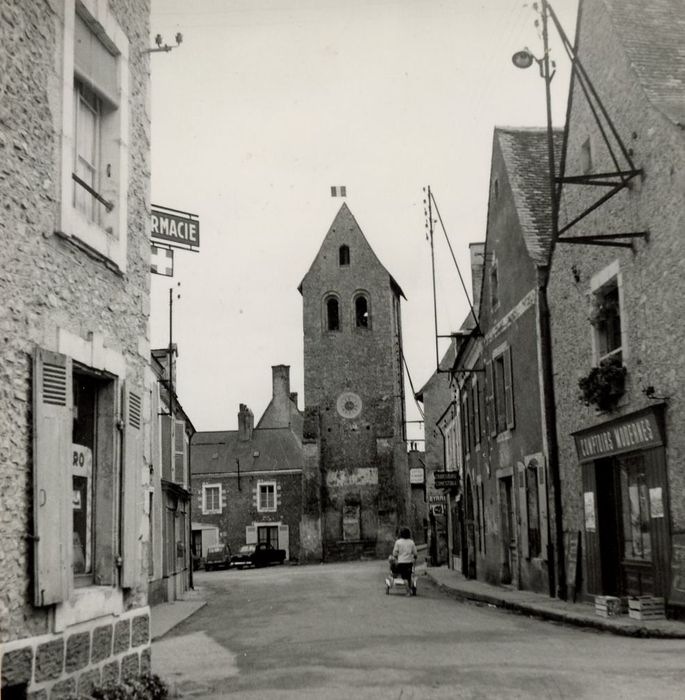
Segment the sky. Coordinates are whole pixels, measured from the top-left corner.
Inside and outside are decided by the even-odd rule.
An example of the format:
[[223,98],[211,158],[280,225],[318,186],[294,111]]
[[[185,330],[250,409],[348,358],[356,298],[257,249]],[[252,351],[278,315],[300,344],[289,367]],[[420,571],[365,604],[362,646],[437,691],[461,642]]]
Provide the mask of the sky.
[[[152,0],[151,32],[173,45],[176,32],[184,34],[181,46],[167,53],[151,53],[152,203],[198,214],[200,222],[200,253],[176,251],[174,278],[152,275],[151,346],[166,347],[169,341],[169,289],[174,288],[173,339],[179,350],[176,391],[196,430],[235,430],[239,403],[246,403],[259,419],[271,397],[271,365],[290,364],[291,387],[303,408],[303,354],[302,299],[297,289],[343,201],[347,203],[377,256],[401,286],[407,298],[402,307],[404,353],[415,390],[427,381],[436,367],[430,246],[427,240],[423,188],[430,185],[470,294],[469,242],[484,240],[493,127],[545,125],[544,83],[536,67],[523,71],[512,66],[511,55],[525,46],[540,57],[543,47],[533,3],[516,0],[198,0]],[[439,335],[457,331],[468,311],[468,303],[439,224],[435,228],[436,281]],[[552,90],[554,126],[563,126],[570,65],[553,30],[550,55],[557,65]],[[552,3],[568,35],[573,38],[577,0],[556,0]],[[408,419],[420,419],[406,376]],[[347,187],[346,200],[330,197],[335,184]],[[409,438],[422,438],[420,424],[409,425]]]

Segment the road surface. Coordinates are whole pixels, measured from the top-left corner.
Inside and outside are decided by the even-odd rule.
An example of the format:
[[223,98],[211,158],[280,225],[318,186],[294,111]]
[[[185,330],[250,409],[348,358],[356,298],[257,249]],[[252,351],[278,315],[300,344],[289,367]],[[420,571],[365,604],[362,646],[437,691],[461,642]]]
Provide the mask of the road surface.
[[374,562],[282,567],[242,571],[196,572],[195,581],[207,597],[208,605],[153,645],[153,670],[166,679],[177,693],[196,698],[297,699],[303,698],[360,700],[367,698],[414,700],[429,698],[574,698],[685,698],[685,641],[624,638],[600,632],[566,627],[471,603],[458,603],[435,588],[426,578],[420,578],[417,598],[384,593],[385,562]]

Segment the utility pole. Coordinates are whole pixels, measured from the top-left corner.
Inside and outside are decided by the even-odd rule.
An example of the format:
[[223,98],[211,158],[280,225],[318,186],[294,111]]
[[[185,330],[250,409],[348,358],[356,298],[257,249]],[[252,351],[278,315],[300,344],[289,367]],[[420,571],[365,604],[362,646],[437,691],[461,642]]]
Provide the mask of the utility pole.
[[[545,429],[548,452],[548,461],[553,490],[555,547],[556,551],[556,595],[564,601],[567,596],[567,587],[565,565],[565,544],[564,540],[561,485],[553,365],[550,315],[547,290],[549,283],[551,263],[558,234],[558,207],[556,187],[556,174],[551,103],[551,82],[554,74],[551,70],[549,51],[548,22],[549,9],[547,0],[542,0],[541,11],[543,42],[542,70],[545,86],[547,133],[549,192],[552,226],[550,247],[546,265],[540,271],[538,286],[538,305],[543,383]],[[555,561],[548,557],[548,567]]]

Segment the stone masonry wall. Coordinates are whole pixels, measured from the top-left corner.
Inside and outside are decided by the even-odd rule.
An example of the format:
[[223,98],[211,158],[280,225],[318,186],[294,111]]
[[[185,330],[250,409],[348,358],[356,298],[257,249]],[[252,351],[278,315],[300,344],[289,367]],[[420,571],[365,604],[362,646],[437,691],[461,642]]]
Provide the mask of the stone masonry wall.
[[[33,608],[31,542],[27,535],[32,534],[32,362],[36,346],[55,349],[59,327],[87,341],[91,332],[101,336],[105,347],[119,352],[125,359],[130,377],[142,388],[144,370],[149,358],[148,328],[149,306],[149,245],[146,232],[149,215],[149,60],[142,52],[149,38],[149,2],[111,1],[110,6],[130,41],[129,164],[128,226],[127,271],[121,275],[104,264],[100,256],[91,254],[54,233],[60,228],[60,202],[72,194],[60,192],[63,23],[64,4],[55,0],[6,0],[0,8],[0,224],[0,292],[3,301],[0,307],[0,522],[3,535],[0,547],[0,641],[15,641],[4,650],[26,647],[39,652],[34,638],[48,639],[48,609]],[[145,591],[143,586],[127,594],[125,606],[145,604]],[[69,667],[57,664],[49,673],[62,677]],[[16,657],[27,658],[27,651]]]
[[[636,240],[633,251],[592,246],[558,245],[554,256],[549,293],[551,308],[559,441],[563,484],[565,529],[583,530],[582,482],[572,432],[651,405],[642,390],[653,385],[658,395],[669,397],[666,415],[668,442],[666,449],[673,532],[685,530],[685,436],[681,428],[685,420],[685,401],[683,394],[685,326],[683,322],[685,239],[685,133],[649,102],[601,1],[584,1],[580,37],[580,56],[623,140],[632,151],[636,167],[644,168],[644,178],[597,210],[568,235],[587,233],[650,230],[650,241]],[[627,391],[612,416],[598,415],[593,407],[584,407],[578,399],[578,379],[588,373],[592,363],[591,328],[589,320],[590,277],[614,261],[619,262],[622,279],[624,347],[623,360],[627,370]],[[566,174],[580,174],[582,144],[591,137],[594,172],[606,171],[612,167],[581,92],[576,85],[571,109]],[[561,226],[596,192],[567,186],[561,206]]]
[[151,669],[150,626],[149,608],[141,608],[123,614],[117,618],[100,618],[75,627],[67,633],[42,635],[5,644],[0,647],[0,665],[3,688],[25,686],[28,691],[28,696],[34,700],[47,700],[71,694],[88,695],[94,686],[147,672]]

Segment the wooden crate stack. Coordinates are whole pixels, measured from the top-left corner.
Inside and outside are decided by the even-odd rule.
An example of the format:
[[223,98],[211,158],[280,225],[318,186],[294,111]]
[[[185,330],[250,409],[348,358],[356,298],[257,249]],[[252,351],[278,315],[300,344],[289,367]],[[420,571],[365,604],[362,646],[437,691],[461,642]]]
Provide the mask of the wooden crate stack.
[[637,620],[656,620],[665,619],[664,597],[641,596],[629,598],[628,605],[629,617]]
[[614,617],[622,614],[626,611],[625,603],[621,598],[613,596],[595,596],[594,600],[595,604],[595,613],[604,617]]

